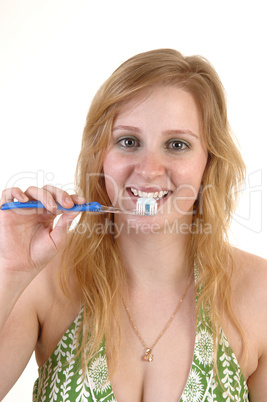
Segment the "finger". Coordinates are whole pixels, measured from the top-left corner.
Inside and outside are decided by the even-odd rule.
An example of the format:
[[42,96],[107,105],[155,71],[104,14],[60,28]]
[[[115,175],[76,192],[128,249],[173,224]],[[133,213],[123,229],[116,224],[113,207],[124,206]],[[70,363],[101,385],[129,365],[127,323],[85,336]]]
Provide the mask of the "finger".
[[72,199],[75,204],[82,204],[86,202],[86,199],[83,197],[79,196],[75,194],[71,194],[73,195],[70,195]]
[[30,186],[25,192],[26,195],[32,200],[37,200],[41,202],[47,210],[53,214],[56,214],[57,206],[56,202],[52,194],[51,194],[47,191],[44,189],[33,186]]
[[[70,196],[73,202],[72,207],[75,203],[75,205],[84,204],[86,201],[84,197],[81,197],[75,194],[70,195]],[[65,214],[69,214],[74,212],[75,211],[62,210],[58,209],[56,213],[57,213],[57,215],[64,213]],[[69,205],[64,207],[68,208],[72,208]]]
[[25,193],[27,194],[30,199],[35,199],[41,201],[45,207],[48,211],[54,214],[62,214],[63,211],[57,210],[56,202],[63,206],[63,207],[68,209],[73,207],[74,203],[80,204],[85,202],[85,199],[76,195],[70,195],[65,191],[59,188],[49,185],[47,185],[42,188],[32,186],[27,189]]
[[25,193],[19,188],[17,187],[12,187],[14,188],[9,188],[4,190],[2,193],[1,200],[0,198],[0,203],[1,207],[4,203],[11,202],[13,202],[15,198],[16,199],[21,202],[25,202],[29,200],[29,199]]
[[69,212],[66,214],[62,214],[54,228],[50,233],[50,236],[54,243],[57,250],[61,249],[64,245],[67,239],[67,236],[71,225],[73,221],[79,214],[80,213],[74,212]]
[[43,187],[44,190],[50,193],[57,202],[65,208],[69,208],[73,207],[74,203],[73,199],[72,198],[69,194],[69,193],[57,187],[51,186],[52,185],[47,185]]

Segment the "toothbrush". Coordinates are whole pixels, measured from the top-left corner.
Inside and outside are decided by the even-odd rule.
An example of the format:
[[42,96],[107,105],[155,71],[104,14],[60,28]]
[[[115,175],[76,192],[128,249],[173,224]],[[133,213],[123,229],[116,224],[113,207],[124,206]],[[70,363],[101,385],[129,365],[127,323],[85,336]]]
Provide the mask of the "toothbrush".
[[[81,212],[85,211],[90,212],[115,213],[119,213],[137,215],[157,215],[157,201],[153,198],[143,197],[143,198],[137,198],[136,209],[123,209],[117,208],[110,206],[104,206],[96,202],[92,202],[80,204],[74,204],[74,206],[70,208],[65,208],[57,203],[57,210],[68,211],[74,211]],[[18,202],[9,202],[2,205],[1,210],[6,210],[26,208],[46,208],[40,201],[29,201],[24,203]]]

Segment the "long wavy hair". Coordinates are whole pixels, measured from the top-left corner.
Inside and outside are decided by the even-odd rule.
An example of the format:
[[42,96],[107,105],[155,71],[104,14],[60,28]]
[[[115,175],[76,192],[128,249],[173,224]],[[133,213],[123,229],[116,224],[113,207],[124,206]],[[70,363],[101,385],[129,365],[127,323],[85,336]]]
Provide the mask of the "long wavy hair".
[[[87,116],[76,173],[77,193],[85,197],[87,201],[97,201],[104,205],[109,205],[110,201],[106,192],[103,171],[103,159],[110,141],[113,123],[122,105],[146,89],[164,85],[173,85],[188,91],[194,98],[199,108],[204,138],[208,151],[208,159],[199,196],[195,203],[192,224],[197,230],[193,229],[188,246],[188,258],[194,259],[198,272],[196,290],[201,283],[202,291],[197,305],[209,306],[213,325],[214,336],[218,339],[222,312],[233,322],[244,340],[243,332],[233,311],[231,300],[231,277],[233,269],[233,260],[227,235],[240,186],[244,182],[245,166],[234,140],[228,123],[226,101],[223,86],[215,70],[205,58],[198,56],[185,57],[177,51],[170,49],[158,49],[139,54],[123,63],[100,88],[93,100]],[[61,277],[63,289],[68,293],[68,284],[75,279],[81,292],[84,307],[82,352],[86,351],[83,360],[86,365],[98,348],[104,336],[113,341],[110,347],[112,357],[117,354],[120,336],[118,318],[119,291],[124,279],[124,272],[118,248],[113,235],[111,216],[104,214],[85,214],[81,218],[75,229],[71,231],[66,249],[63,254]],[[211,230],[205,230],[208,224]]]

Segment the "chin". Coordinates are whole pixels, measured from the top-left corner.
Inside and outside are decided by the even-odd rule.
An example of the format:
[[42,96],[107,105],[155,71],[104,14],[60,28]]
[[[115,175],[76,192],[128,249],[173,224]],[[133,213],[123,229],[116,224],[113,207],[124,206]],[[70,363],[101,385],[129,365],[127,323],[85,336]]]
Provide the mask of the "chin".
[[117,217],[118,219],[116,220],[119,227],[126,229],[126,233],[130,235],[164,235],[168,236],[173,235],[175,236],[180,235],[186,235],[190,233],[190,229],[192,221],[192,214],[183,215],[171,214],[166,215],[159,212],[157,215],[151,216],[125,215]]

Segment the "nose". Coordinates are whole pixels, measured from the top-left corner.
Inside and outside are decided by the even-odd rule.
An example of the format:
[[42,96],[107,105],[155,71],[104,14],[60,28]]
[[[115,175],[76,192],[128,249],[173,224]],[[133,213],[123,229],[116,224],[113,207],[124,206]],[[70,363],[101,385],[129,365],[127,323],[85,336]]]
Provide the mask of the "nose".
[[137,158],[136,163],[135,170],[138,175],[142,177],[144,181],[152,181],[159,177],[163,176],[165,173],[165,168],[163,158],[158,153],[150,151],[145,153],[141,155]]

